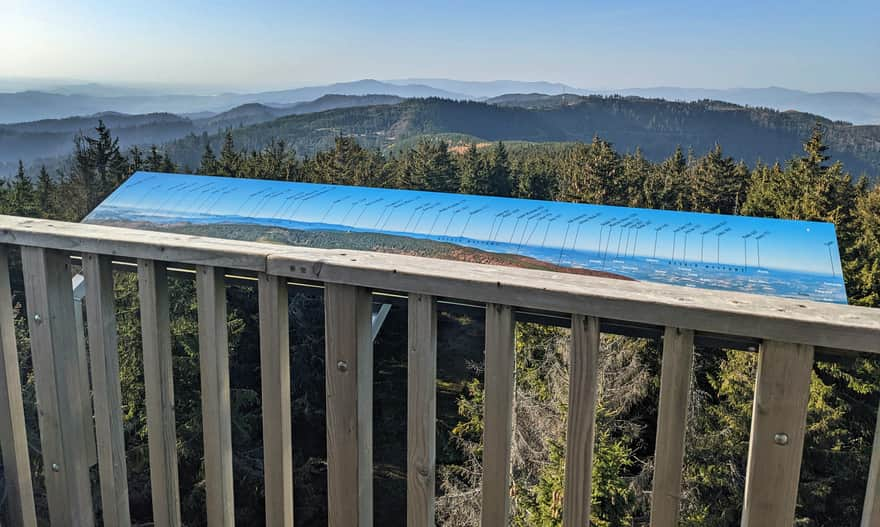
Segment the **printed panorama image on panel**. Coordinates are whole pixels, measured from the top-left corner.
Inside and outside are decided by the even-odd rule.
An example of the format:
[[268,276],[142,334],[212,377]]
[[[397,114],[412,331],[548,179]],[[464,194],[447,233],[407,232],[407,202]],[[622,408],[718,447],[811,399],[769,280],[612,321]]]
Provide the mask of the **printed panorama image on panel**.
[[714,289],[740,291],[845,304],[846,298],[834,224],[772,219],[429,192],[205,176],[137,172],[85,218],[84,222],[234,239],[257,240],[303,246],[381,251]]

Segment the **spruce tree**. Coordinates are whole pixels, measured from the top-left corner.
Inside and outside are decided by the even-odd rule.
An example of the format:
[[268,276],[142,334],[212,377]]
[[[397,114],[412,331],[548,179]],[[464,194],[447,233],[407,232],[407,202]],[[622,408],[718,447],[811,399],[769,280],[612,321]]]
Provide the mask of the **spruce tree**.
[[489,171],[483,155],[480,153],[476,144],[472,143],[459,161],[460,183],[459,191],[464,194],[483,195],[489,194]]
[[143,154],[139,147],[136,145],[131,147],[128,154],[129,160],[128,176],[134,173],[143,170],[144,166]]
[[198,170],[198,173],[204,175],[211,175],[217,173],[217,159],[209,143],[206,143],[204,152],[203,152]]
[[163,158],[161,154],[157,145],[151,145],[149,155],[146,161],[147,170],[151,172],[162,172]]
[[231,130],[227,130],[225,134],[224,141],[217,167],[217,171],[222,175],[233,177],[240,177],[241,158],[235,147],[233,136]]
[[596,136],[590,145],[579,143],[570,151],[564,160],[561,169],[563,181],[563,196],[565,200],[574,202],[616,205],[622,205],[627,203],[628,199],[621,184],[622,174],[621,160],[610,143]]
[[726,214],[733,214],[737,212],[741,191],[744,187],[746,176],[736,169],[736,165],[731,157],[725,156],[720,145],[716,144],[712,150],[698,160],[692,169],[691,183],[693,191],[693,199],[692,210],[703,212]]
[[42,217],[51,218],[54,213],[53,195],[55,191],[54,184],[44,164],[40,169],[37,180],[36,191],[36,203],[37,211]]
[[16,215],[26,216],[30,217],[35,216],[36,211],[36,207],[34,191],[31,180],[27,176],[22,161],[19,160],[17,171],[13,181],[10,197],[9,207],[11,212]]
[[506,147],[502,141],[499,141],[493,150],[489,162],[488,194],[495,196],[510,196],[512,191],[509,159]]

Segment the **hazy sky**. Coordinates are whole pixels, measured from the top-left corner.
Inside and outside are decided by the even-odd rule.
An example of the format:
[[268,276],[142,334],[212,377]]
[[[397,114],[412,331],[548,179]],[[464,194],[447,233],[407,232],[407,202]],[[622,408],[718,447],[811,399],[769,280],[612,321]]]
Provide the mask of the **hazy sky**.
[[430,2],[375,0],[371,2],[247,0],[203,2],[189,0],[97,1],[0,0],[0,77],[47,77],[107,82],[184,84],[241,90],[279,88],[367,78],[441,77],[474,80],[508,79],[557,81],[584,88],[623,88],[667,85],[710,88],[780,86],[816,91],[837,90],[880,92],[880,5],[877,0],[800,1],[744,0],[725,2],[706,0],[666,2],[630,1],[523,2],[498,0]]

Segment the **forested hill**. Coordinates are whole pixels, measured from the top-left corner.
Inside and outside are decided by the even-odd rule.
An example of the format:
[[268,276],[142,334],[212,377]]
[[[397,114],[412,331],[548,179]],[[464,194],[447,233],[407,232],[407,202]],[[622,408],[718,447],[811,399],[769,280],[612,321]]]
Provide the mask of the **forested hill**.
[[[854,126],[848,123],[835,122],[810,114],[746,107],[716,101],[678,102],[632,97],[569,96],[535,96],[542,100],[536,104],[527,96],[506,96],[496,104],[438,99],[409,99],[399,104],[339,109],[325,112],[284,117],[276,120],[233,130],[236,145],[257,150],[274,140],[286,140],[301,156],[332,148],[335,136],[351,135],[368,148],[392,149],[410,137],[452,133],[460,141],[519,141],[544,142],[590,141],[596,134],[613,143],[618,151],[632,151],[639,147],[648,159],[664,159],[679,145],[701,155],[719,143],[732,157],[752,163],[760,159],[769,163],[788,159],[799,152],[803,141],[817,121],[824,126],[831,156],[844,162],[853,174],[880,175],[880,126]],[[171,143],[167,150],[175,161],[183,165],[197,166],[207,141],[217,152],[223,141],[222,133],[210,136],[191,136]]]

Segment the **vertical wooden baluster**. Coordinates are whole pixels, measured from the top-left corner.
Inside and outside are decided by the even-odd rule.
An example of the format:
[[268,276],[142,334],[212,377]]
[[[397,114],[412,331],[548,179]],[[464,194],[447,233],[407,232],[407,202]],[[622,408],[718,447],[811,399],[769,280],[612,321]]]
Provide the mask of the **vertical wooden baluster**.
[[91,432],[83,429],[84,422],[82,398],[88,388],[81,385],[80,364],[78,354],[70,347],[76,340],[69,258],[64,252],[32,247],[22,247],[22,258],[34,370],[40,421],[40,432],[50,516],[53,525],[72,525],[87,527],[94,525],[90,482],[86,451],[86,434]]
[[814,351],[812,346],[770,341],[765,341],[760,348],[753,411],[742,523],[742,527],[775,527],[793,525],[805,431],[805,427]]
[[[89,354],[86,344],[86,335],[83,311],[82,297],[74,293],[74,317],[76,332],[76,348],[79,364],[80,380],[81,386],[90,387],[89,368]],[[87,388],[81,399],[83,422],[83,428],[87,430],[85,451],[87,456],[87,463],[90,467],[95,465],[98,461],[97,456],[97,448],[95,424],[92,399]]]
[[197,266],[196,272],[201,390],[208,527],[228,527],[234,525],[234,513],[231,420],[226,297],[223,269],[209,266]]
[[83,254],[83,270],[86,282],[86,307],[88,314],[89,353],[92,376],[98,463],[101,489],[103,522],[106,527],[126,527],[131,526],[122,413],[122,399],[119,372],[118,347],[112,265],[111,257],[94,254]]
[[0,449],[2,449],[7,509],[7,519],[11,525],[19,525],[25,527],[36,527],[36,518],[23,407],[21,384],[14,323],[14,316],[9,271],[8,246],[0,246]]
[[285,279],[261,273],[259,277],[259,302],[261,369],[261,384],[265,482],[266,526],[293,527],[293,472],[292,451],[291,384],[287,283]]
[[430,527],[435,525],[434,512],[436,436],[436,383],[437,361],[437,322],[436,305],[434,297],[410,293],[408,303],[408,390],[407,451],[408,455],[407,478],[407,526],[412,527]]
[[150,469],[154,523],[166,527],[177,527],[181,525],[173,380],[172,348],[171,343],[168,287],[166,266],[163,262],[138,259],[138,278],[143,347],[144,373],[148,434]]
[[880,412],[878,412],[878,417],[876,423],[871,458],[861,521],[861,527],[880,527]]
[[329,527],[371,527],[373,521],[372,494],[372,386],[371,293],[366,289],[347,285],[325,284],[325,328],[326,364],[328,495]]
[[682,467],[684,458],[687,417],[694,349],[693,350],[694,331],[669,327],[665,331],[663,342],[659,407],[658,411],[651,507],[651,527],[673,527],[677,525],[680,511]]
[[510,500],[509,491],[514,392],[515,352],[515,325],[513,309],[509,306],[487,303],[485,329],[485,369],[482,503],[481,523],[482,527],[506,526],[508,522]]
[[568,416],[565,458],[565,489],[563,507],[563,526],[568,527],[579,527],[588,526],[590,520],[592,464],[595,433],[596,408],[598,400],[598,366],[600,339],[599,318],[573,315],[572,322],[571,350],[569,365],[570,379],[568,403]]

